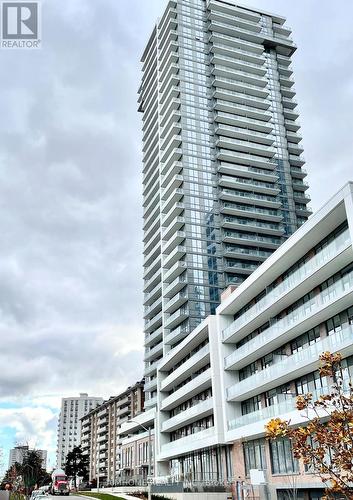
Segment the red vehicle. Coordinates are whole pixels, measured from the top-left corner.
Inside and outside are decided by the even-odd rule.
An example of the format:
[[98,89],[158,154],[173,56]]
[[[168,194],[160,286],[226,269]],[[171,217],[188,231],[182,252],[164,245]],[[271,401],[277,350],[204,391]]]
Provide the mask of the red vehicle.
[[52,482],[50,488],[50,493],[53,495],[69,495],[70,490],[69,489],[69,485],[67,477],[62,469],[57,469],[53,471],[52,476]]

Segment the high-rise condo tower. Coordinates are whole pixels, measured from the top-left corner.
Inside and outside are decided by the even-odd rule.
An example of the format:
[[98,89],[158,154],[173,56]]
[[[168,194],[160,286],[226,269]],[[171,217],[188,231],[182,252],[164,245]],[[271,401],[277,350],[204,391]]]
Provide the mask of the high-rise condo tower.
[[154,28],[142,56],[142,81],[139,91],[139,109],[143,114],[144,273],[146,409],[156,405],[156,367],[159,361],[219,305],[221,292],[229,285],[238,285],[310,216],[301,147],[291,59],[296,47],[283,17],[239,6],[232,1],[206,0],[170,0],[161,18]]

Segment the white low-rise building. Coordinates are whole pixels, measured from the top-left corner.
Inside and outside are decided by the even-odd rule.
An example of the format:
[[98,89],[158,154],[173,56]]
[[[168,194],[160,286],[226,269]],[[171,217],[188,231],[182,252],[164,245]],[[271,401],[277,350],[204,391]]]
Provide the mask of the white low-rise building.
[[291,456],[290,443],[283,439],[272,443],[265,440],[265,424],[273,417],[289,418],[293,424],[306,420],[295,408],[295,396],[311,391],[316,397],[329,391],[330,380],[319,376],[317,359],[323,351],[340,352],[343,356],[344,374],[347,380],[353,375],[353,183],[348,183],[301,227],[240,286],[224,294],[215,316],[208,317],[186,338],[162,359],[157,376],[156,460],[157,476],[171,475],[176,479],[196,482],[231,480],[246,488],[250,487],[250,469],[263,470],[267,485],[256,493],[261,496],[267,494],[270,499],[284,499],[286,492],[295,484],[299,499],[310,500],[321,498],[322,484]]

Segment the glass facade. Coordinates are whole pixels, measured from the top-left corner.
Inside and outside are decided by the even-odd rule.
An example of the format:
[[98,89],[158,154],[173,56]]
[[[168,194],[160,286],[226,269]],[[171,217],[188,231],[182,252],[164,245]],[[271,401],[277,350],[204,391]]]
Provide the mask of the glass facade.
[[295,47],[289,35],[283,36],[278,32],[281,22],[269,15],[216,2],[200,0],[170,1],[148,42],[142,58],[142,79],[139,91],[139,110],[143,113],[144,255],[146,408],[153,407],[156,401],[156,385],[154,381],[158,361],[180,343],[204,318],[213,313],[220,302],[220,294],[228,284],[241,284],[308,216],[305,175],[296,119],[293,83],[291,79],[291,57]]

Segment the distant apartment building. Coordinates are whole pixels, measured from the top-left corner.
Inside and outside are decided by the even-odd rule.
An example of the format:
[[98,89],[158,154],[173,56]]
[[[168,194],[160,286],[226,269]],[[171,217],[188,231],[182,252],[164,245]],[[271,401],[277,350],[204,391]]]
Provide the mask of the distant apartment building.
[[120,476],[122,471],[121,442],[120,430],[123,423],[134,417],[142,412],[144,403],[144,383],[141,381],[128,388],[124,392],[105,401],[81,418],[81,444],[83,452],[88,458],[89,464],[89,480],[94,481],[99,478],[100,485],[115,484]]
[[174,349],[165,356],[158,369],[159,387],[157,397],[158,411],[156,415],[156,476],[172,476],[175,480],[206,481],[238,481],[239,487],[251,492],[250,469],[263,471],[266,484],[253,490],[256,498],[285,500],[295,486],[299,500],[319,500],[323,494],[322,481],[292,456],[290,443],[286,438],[270,442],[265,439],[265,425],[273,416],[289,420],[294,425],[307,422],[306,417],[294,407],[296,396],[310,392],[315,399],[330,391],[331,380],[318,374],[318,357],[323,351],[340,352],[343,357],[343,377],[346,388],[353,373],[353,184],[348,183],[302,226],[245,281],[229,294],[225,293],[215,315],[207,318]]
[[47,466],[47,451],[38,449],[32,449],[27,445],[19,445],[11,449],[9,453],[9,468],[16,463],[22,464],[27,455],[32,452],[36,452],[42,461],[42,466],[45,470]]
[[158,364],[209,315],[215,313],[222,291],[230,285],[239,285],[297,229],[306,221],[310,213],[302,146],[291,63],[296,47],[283,17],[260,10],[240,6],[231,0],[170,0],[152,32],[142,56],[142,79],[139,91],[139,110],[142,114],[143,148],[144,271],[146,409],[156,406]]
[[61,409],[58,422],[57,441],[57,468],[64,468],[68,452],[72,450],[75,446],[79,446],[80,442],[81,428],[81,418],[94,408],[103,402],[103,398],[97,397],[89,397],[87,393],[82,393],[77,397],[62,398]]

